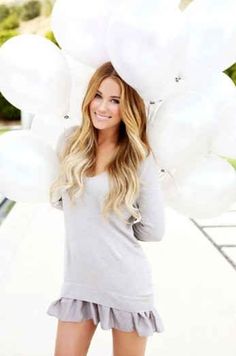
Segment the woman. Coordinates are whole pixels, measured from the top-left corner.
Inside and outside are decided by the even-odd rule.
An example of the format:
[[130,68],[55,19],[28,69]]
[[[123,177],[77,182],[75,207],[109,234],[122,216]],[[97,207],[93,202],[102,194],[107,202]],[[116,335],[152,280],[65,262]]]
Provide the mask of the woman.
[[150,265],[138,241],[160,241],[164,234],[164,203],[158,180],[158,168],[147,139],[146,130],[147,121],[144,102],[135,90],[122,80],[109,61],[98,68],[90,80],[82,105],[83,120],[81,126],[74,126],[68,129],[58,142],[58,156],[61,163],[59,176],[51,188],[51,199],[52,205],[64,211],[66,236],[65,247],[64,281],[60,297],[50,305],[47,313],[58,318],[58,323],[55,356],[70,356],[87,355],[91,339],[100,320],[102,329],[112,329],[114,356],[144,356],[147,338],[155,332],[162,332],[164,328],[160,317],[154,306],[153,286]]

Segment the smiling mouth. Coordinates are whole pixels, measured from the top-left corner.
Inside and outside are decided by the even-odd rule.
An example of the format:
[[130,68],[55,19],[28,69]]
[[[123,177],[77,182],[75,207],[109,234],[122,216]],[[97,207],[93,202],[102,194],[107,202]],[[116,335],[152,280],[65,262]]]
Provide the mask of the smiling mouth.
[[96,112],[95,114],[97,118],[97,119],[102,120],[107,120],[111,118],[112,117],[98,115]]

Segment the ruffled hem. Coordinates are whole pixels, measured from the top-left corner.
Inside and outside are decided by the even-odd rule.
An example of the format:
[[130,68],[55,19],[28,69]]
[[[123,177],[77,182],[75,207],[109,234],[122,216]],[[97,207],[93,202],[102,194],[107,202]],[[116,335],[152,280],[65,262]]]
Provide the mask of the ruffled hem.
[[136,330],[139,336],[151,336],[155,332],[159,333],[164,331],[163,323],[160,316],[155,308],[149,311],[133,312],[124,311],[92,302],[70,298],[62,297],[51,303],[47,311],[48,315],[54,316],[63,321],[75,321],[79,322],[83,320],[93,319],[94,324],[100,323],[102,329],[107,330],[113,328],[128,332]]

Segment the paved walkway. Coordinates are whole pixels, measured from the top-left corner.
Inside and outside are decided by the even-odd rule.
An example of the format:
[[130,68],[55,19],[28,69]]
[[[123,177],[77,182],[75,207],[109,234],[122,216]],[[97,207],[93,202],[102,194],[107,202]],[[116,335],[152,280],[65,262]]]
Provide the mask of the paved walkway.
[[[146,356],[209,356],[236,355],[236,285],[235,281],[236,273],[235,267],[236,259],[235,249],[236,241],[236,213],[235,208],[218,218],[192,221],[168,208],[166,208],[167,230],[164,239],[160,242],[140,242],[153,268],[153,277],[156,290],[156,306],[163,320],[166,332],[149,337]],[[17,203],[0,227],[0,306],[0,356],[53,356],[57,319],[46,314],[49,304],[58,297],[63,274],[63,250],[64,236],[63,213],[47,204],[29,204]],[[110,330],[102,330],[99,324],[91,344],[88,356],[112,356],[112,339]]]

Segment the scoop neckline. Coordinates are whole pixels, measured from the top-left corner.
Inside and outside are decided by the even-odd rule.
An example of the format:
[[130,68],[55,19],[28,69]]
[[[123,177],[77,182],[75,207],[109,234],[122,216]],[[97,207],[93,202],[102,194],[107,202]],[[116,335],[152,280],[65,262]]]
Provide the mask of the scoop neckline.
[[93,179],[103,175],[103,174],[107,173],[107,170],[105,170],[100,173],[94,176],[86,176],[86,179]]

